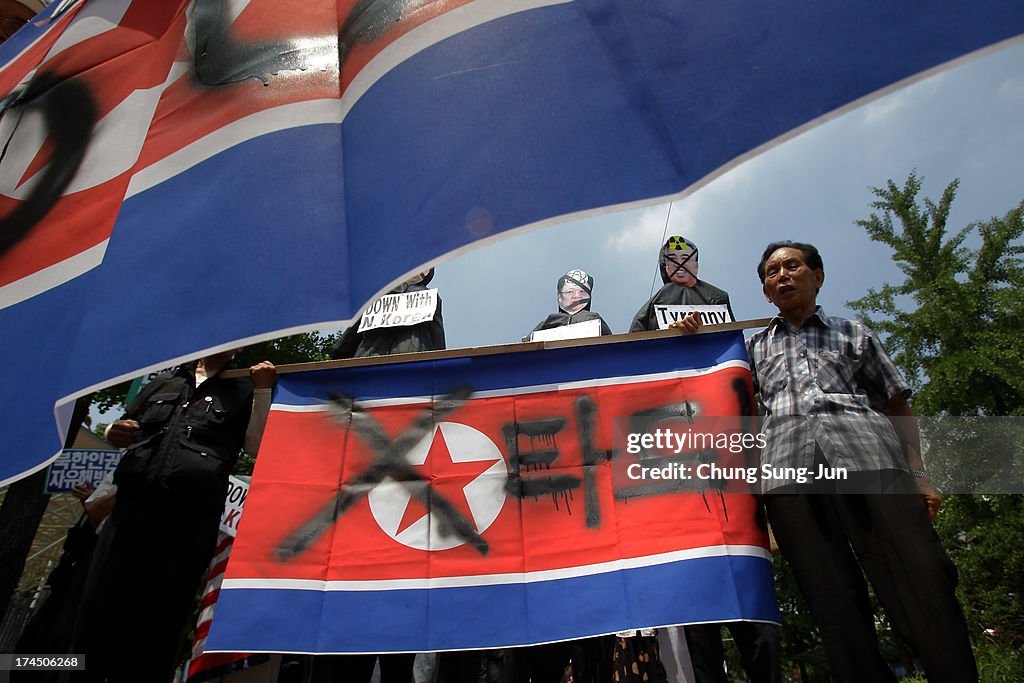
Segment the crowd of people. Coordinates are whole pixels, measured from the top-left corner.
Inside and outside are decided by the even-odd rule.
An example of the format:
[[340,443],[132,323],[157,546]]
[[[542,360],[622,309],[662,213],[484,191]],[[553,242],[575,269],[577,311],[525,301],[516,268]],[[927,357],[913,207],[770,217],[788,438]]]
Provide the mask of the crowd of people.
[[[783,467],[841,467],[852,473],[846,481],[764,481],[759,497],[782,554],[790,565],[820,633],[833,681],[894,681],[896,677],[880,653],[868,590],[869,583],[901,638],[913,648],[930,682],[978,680],[962,609],[955,596],[956,572],[931,525],[941,503],[925,471],[906,384],[873,332],[860,322],[829,316],[816,302],[826,277],[822,257],[813,245],[787,241],[768,244],[755,268],[766,298],[779,312],[746,342],[754,390],[764,407],[762,463]],[[75,535],[75,586],[58,615],[46,615],[60,630],[29,629],[28,636],[64,634],[47,645],[85,654],[88,669],[72,674],[73,682],[170,682],[201,578],[212,554],[229,474],[241,452],[256,454],[268,413],[276,369],[270,361],[251,366],[248,378],[223,378],[234,352],[224,352],[201,359],[151,381],[107,432],[109,442],[126,450],[109,487],[88,497],[86,516]],[[782,681],[779,627],[767,623],[733,622],[616,634],[496,652],[442,652],[432,674],[443,683],[510,682],[558,683],[569,674],[575,682],[727,682],[721,628],[729,628],[748,678],[755,683]],[[664,285],[636,312],[630,332],[670,328],[694,334],[705,324],[698,309],[666,319],[664,307],[718,308],[726,320],[734,320],[728,293],[698,278],[698,246],[681,236],[672,236],[659,248],[658,271]],[[382,683],[409,683],[413,678],[414,654],[295,657],[282,670],[280,681],[367,683],[379,659]],[[338,359],[444,349],[445,339],[439,296],[433,315],[406,326],[349,327],[331,354]],[[611,335],[609,324],[592,308],[595,279],[577,266],[557,279],[556,308],[523,339]],[[431,268],[397,287],[391,294],[424,291],[434,273]]]

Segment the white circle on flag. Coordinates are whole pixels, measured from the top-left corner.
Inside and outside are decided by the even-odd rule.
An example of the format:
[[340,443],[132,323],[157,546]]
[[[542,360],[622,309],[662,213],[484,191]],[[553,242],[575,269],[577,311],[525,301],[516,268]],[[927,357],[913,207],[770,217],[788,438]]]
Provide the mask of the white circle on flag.
[[[422,438],[406,455],[406,461],[415,466],[423,466],[433,451],[430,478],[443,479],[446,464],[453,468],[477,463],[478,474],[464,485],[441,485],[436,492],[467,518],[480,535],[495,521],[505,502],[508,474],[505,461],[500,450],[491,439],[477,429],[456,422],[440,422],[432,433]],[[436,551],[454,548],[464,544],[465,540],[456,533],[444,530],[444,519],[432,505],[429,513],[421,501],[413,498],[413,487],[428,492],[431,485],[427,481],[402,484],[387,476],[368,495],[371,512],[381,530],[403,545],[420,550]]]

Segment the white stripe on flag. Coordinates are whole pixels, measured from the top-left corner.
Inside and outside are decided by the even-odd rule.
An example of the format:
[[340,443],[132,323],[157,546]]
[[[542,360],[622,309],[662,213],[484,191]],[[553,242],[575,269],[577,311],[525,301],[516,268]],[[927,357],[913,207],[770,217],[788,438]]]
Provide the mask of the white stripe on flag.
[[315,107],[306,108],[311,102],[286,105],[254,114],[227,125],[138,172],[132,180],[125,198],[132,197],[238,144],[263,135],[298,126],[342,122],[357,101],[382,77],[399,64],[426,48],[463,31],[499,18],[532,9],[568,3],[574,0],[478,0],[445,13],[406,33],[387,46],[361,70],[346,89],[341,99],[315,101]]
[[718,545],[682,550],[636,558],[623,559],[589,565],[533,572],[413,579],[371,580],[363,581],[329,581],[286,579],[225,579],[221,590],[246,589],[338,591],[410,590],[520,584],[581,577],[661,565],[680,561],[723,556],[741,556],[761,558],[771,562],[771,553],[766,549],[758,546],[736,545]]

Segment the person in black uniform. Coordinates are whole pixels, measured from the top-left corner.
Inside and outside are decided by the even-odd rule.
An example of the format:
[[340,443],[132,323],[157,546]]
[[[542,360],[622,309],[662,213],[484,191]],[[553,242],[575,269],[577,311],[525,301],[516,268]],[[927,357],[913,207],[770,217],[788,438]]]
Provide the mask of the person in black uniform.
[[126,409],[124,416],[109,427],[105,436],[112,445],[127,448],[113,477],[118,488],[113,510],[98,539],[75,626],[73,651],[85,653],[87,670],[75,673],[71,680],[117,683],[166,682],[172,679],[180,643],[203,574],[213,554],[230,473],[242,449],[255,455],[266,423],[276,369],[267,361],[250,367],[250,377],[224,378],[220,375],[234,354],[234,350],[211,355],[162,375],[150,382]]
[[[515,649],[506,651],[506,667],[514,674],[508,678],[521,683],[559,683],[571,661],[574,683],[594,683],[611,680],[611,663],[613,636],[602,636]],[[546,316],[524,340],[530,340],[535,332],[595,321],[599,323],[589,329],[579,325],[578,334],[570,334],[565,337],[611,335],[612,331],[602,317],[591,309],[594,278],[584,271],[576,268],[561,276],[556,283],[556,299],[559,311]]]
[[[443,350],[445,346],[441,299],[434,290],[429,290],[426,286],[432,279],[434,272],[432,268],[413,277],[389,291],[382,299],[368,305],[361,321],[347,328],[330,355],[333,360]],[[368,683],[379,657],[381,672],[381,683],[410,683],[413,679],[414,653],[394,653],[390,654],[344,655],[313,656],[312,683]],[[424,301],[437,296],[432,314],[420,306],[415,316],[407,316],[410,324],[382,325],[381,320],[372,318],[369,311],[390,309],[377,303],[390,296],[412,294],[421,293]]]
[[[347,328],[331,353],[331,359],[344,359],[418,352],[446,349],[441,300],[438,295],[433,315],[429,319],[414,323],[396,326],[380,326],[358,331],[362,324],[355,324]],[[427,286],[434,276],[434,269],[432,268],[413,277],[389,291],[385,296],[419,292],[428,293]],[[367,308],[372,309],[375,304],[371,304]]]

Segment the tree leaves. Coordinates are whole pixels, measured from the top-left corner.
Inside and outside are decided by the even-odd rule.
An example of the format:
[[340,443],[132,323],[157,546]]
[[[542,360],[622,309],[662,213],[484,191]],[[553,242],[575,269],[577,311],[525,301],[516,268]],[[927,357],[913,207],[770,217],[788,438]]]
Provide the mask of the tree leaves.
[[[865,296],[847,304],[882,335],[893,358],[915,388],[913,404],[917,414],[947,416],[930,422],[924,438],[931,442],[929,467],[937,486],[952,486],[951,482],[982,482],[980,491],[1012,490],[1019,477],[1021,457],[1019,420],[997,419],[993,416],[1024,416],[1024,201],[1003,216],[968,225],[949,235],[948,218],[959,185],[956,179],[946,187],[939,202],[918,198],[922,180],[913,172],[901,188],[890,179],[884,188],[873,188],[875,212],[858,223],[872,239],[888,246],[905,277],[902,282],[869,289]],[[984,680],[1009,680],[1021,675],[1024,662],[1017,654],[1024,637],[1024,495],[960,495],[947,497],[935,526],[960,574],[959,592]]]
[[864,297],[847,303],[883,336],[893,358],[915,390],[914,407],[921,414],[974,415],[1024,415],[1024,273],[1022,236],[1024,232],[1024,202],[1001,218],[970,224],[949,235],[948,218],[960,181],[954,180],[946,187],[937,203],[928,198],[919,199],[921,180],[913,171],[901,188],[890,179],[883,188],[873,188],[875,213],[857,223],[871,238],[892,248],[892,257],[906,277],[902,282],[870,289]]

